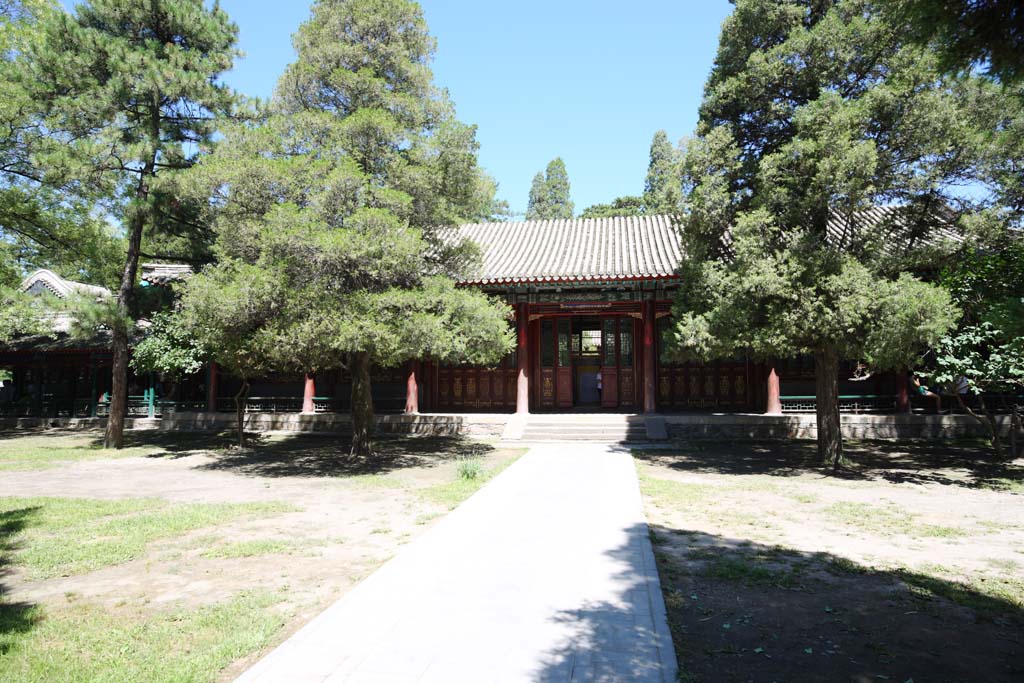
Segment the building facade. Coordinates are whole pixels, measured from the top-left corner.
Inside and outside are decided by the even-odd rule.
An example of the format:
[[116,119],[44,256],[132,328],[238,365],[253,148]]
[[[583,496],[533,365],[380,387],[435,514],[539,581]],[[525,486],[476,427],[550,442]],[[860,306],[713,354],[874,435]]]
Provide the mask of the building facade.
[[[473,240],[480,248],[483,262],[478,272],[461,283],[505,300],[512,309],[517,341],[514,351],[495,367],[456,365],[421,359],[401,368],[377,368],[373,375],[374,405],[379,412],[554,412],[558,411],[673,412],[772,412],[814,410],[813,362],[805,358],[760,363],[743,356],[709,362],[676,362],[667,354],[666,336],[671,320],[671,299],[679,284],[677,268],[682,256],[677,227],[670,216],[645,216],[472,224],[453,229],[452,238]],[[86,416],[104,414],[104,394],[109,391],[109,351],[100,339],[88,346],[73,342],[58,333],[56,341],[22,340],[0,352],[0,369],[10,377],[0,392],[0,415]],[[148,375],[132,376],[129,404],[132,414],[155,416],[166,410],[232,411],[239,382],[212,365],[202,374],[174,381]],[[348,410],[351,379],[342,370],[301,377],[276,376],[253,381],[247,406],[253,412],[324,412]],[[907,408],[906,383],[889,374],[858,378],[850,367],[839,390],[844,411],[883,412]],[[88,285],[67,281],[48,271],[40,271],[25,281],[25,289],[43,288],[61,297],[77,289],[98,296],[110,295]],[[144,264],[142,283],[157,288],[189,276],[188,267],[166,264]]]

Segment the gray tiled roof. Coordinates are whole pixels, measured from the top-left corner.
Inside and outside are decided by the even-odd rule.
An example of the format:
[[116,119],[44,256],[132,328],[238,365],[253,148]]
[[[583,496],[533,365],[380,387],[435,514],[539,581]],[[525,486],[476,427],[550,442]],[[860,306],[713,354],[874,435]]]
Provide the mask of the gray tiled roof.
[[485,284],[628,279],[651,279],[673,277],[682,255],[674,217],[666,216],[644,216],[588,219],[546,220],[470,224],[458,226],[459,237],[471,239],[481,247],[483,264],[480,272],[466,280],[465,284]]
[[144,263],[140,265],[141,276],[140,279],[145,282],[154,285],[165,285],[172,282],[176,282],[185,279],[191,275],[193,271],[191,266],[184,264]]
[[74,293],[79,293],[96,297],[106,297],[111,295],[111,291],[103,287],[74,281],[66,279],[48,269],[37,269],[23,280],[21,284],[21,291],[37,293],[47,291],[60,299],[66,299]]

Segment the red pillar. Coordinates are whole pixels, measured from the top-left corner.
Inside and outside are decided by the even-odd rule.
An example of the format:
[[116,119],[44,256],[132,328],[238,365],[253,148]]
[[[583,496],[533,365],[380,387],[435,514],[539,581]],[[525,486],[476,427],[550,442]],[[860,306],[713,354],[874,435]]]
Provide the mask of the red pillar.
[[766,414],[771,415],[779,415],[783,414],[780,393],[780,379],[777,370],[777,364],[774,359],[768,362]]
[[404,413],[412,414],[419,413],[418,365],[418,361],[412,360],[407,363],[406,398]]
[[206,398],[206,411],[210,413],[216,412],[217,407],[218,383],[218,364],[215,362],[210,362],[208,369],[207,393]]
[[528,339],[528,329],[529,303],[520,301],[517,305],[516,316],[517,338],[517,365],[518,369],[517,380],[516,412],[524,414],[529,413],[529,386]]
[[655,346],[655,302],[651,299],[643,302],[643,324],[644,328],[643,341],[644,404],[644,413],[656,413]]
[[896,378],[897,382],[897,386],[896,407],[897,413],[908,414],[912,412],[908,388],[908,371],[902,368],[897,374]]
[[314,402],[315,390],[315,379],[313,373],[306,373],[305,378],[304,391],[302,409],[302,413],[307,414],[315,413],[315,406]]

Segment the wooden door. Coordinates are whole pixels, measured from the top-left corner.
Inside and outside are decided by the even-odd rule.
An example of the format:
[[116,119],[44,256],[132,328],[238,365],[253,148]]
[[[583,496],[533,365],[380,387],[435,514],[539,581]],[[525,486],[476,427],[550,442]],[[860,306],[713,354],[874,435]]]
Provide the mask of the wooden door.
[[558,408],[571,408],[573,404],[573,388],[572,363],[570,350],[571,322],[569,318],[560,318],[557,322],[557,379],[556,383],[557,403]]
[[537,365],[539,370],[538,397],[538,404],[540,408],[554,408],[556,404],[555,376],[556,372],[556,354],[555,323],[553,319],[540,320],[538,345],[539,349]]
[[602,322],[602,366],[601,370],[602,386],[601,406],[607,408],[618,408],[618,322],[616,318],[604,318]]

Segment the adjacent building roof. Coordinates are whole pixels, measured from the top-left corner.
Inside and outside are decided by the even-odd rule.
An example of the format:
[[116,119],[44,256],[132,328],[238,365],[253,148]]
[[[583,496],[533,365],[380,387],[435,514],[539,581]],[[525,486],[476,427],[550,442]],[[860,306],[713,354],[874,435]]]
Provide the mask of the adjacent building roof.
[[[453,241],[468,239],[480,246],[483,262],[478,272],[461,283],[475,285],[530,284],[663,279],[673,278],[682,259],[677,217],[665,215],[646,216],[480,223],[451,228],[447,237]],[[888,232],[884,248],[894,254],[920,246],[922,239],[929,243],[962,239],[951,223],[929,233],[923,238],[916,237],[896,207],[876,207],[846,218],[834,213],[828,224],[829,238],[843,245],[855,227],[886,225]],[[149,284],[162,285],[187,278],[193,272],[189,265],[148,263],[141,265],[141,279]]]
[[485,223],[461,225],[457,230],[460,237],[470,239],[480,246],[484,265],[475,276],[468,279],[465,284],[498,284],[653,279],[673,277],[682,255],[675,219],[670,216],[642,216],[605,218]]
[[185,279],[193,273],[191,265],[181,264],[149,263],[141,263],[140,268],[142,281],[151,285],[165,285]]
[[23,280],[21,286],[22,291],[36,293],[48,292],[61,299],[66,299],[74,293],[80,293],[100,297],[110,296],[111,292],[106,288],[65,279],[50,270],[44,269],[38,269]]

